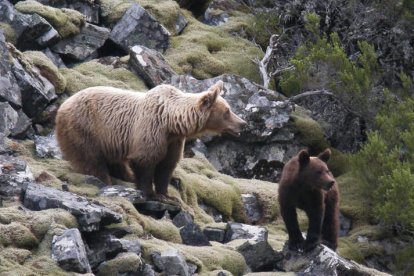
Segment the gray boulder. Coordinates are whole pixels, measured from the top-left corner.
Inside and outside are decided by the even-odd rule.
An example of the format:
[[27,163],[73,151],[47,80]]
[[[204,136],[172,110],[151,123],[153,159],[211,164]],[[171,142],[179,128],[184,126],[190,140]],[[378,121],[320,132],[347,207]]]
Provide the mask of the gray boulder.
[[195,246],[209,246],[211,245],[208,238],[205,236],[200,227],[196,224],[192,222],[180,228],[180,234],[183,244]]
[[47,187],[31,182],[24,184],[22,195],[22,199],[24,206],[32,210],[42,210],[54,208],[61,208],[69,212],[76,217],[81,231],[89,232],[99,230],[102,225],[107,225],[113,223],[117,223],[122,221],[122,216],[119,214],[103,206],[91,202],[87,199],[69,192],[67,192]]
[[113,28],[110,35],[110,39],[116,44],[121,47],[124,51],[128,52],[130,47],[137,45],[142,45],[155,50],[164,52],[169,46],[169,38],[170,34],[167,29],[163,26],[139,4],[133,4],[125,13],[123,16]]
[[47,79],[41,75],[39,69],[34,66],[30,67],[26,66],[26,63],[13,47],[10,47],[14,54],[12,69],[18,85],[20,87],[22,98],[23,111],[31,118],[35,117],[42,112],[49,103],[57,98],[53,84]]
[[61,58],[58,54],[54,53],[48,48],[47,48],[42,51],[54,64],[55,65],[59,68],[66,68],[66,66],[62,59]]
[[44,136],[40,136],[36,135],[34,138],[35,145],[36,155],[41,158],[49,158],[62,159],[62,155],[56,139],[54,135]]
[[58,236],[54,235],[52,242],[52,257],[59,265],[61,267],[66,270],[81,273],[88,273],[92,272],[90,267],[86,253],[85,247],[80,233],[78,229],[74,228],[65,230],[62,235]]
[[310,252],[306,253],[291,251],[285,246],[282,252],[283,258],[277,262],[277,268],[286,271],[297,273],[299,275],[341,275],[364,276],[380,276],[391,275],[377,270],[368,268],[358,264],[353,261],[345,259],[324,245],[320,245]]
[[98,56],[97,50],[105,43],[109,36],[110,30],[106,28],[97,26],[92,24],[86,23],[82,28],[79,34],[69,38],[62,40],[51,48],[54,52],[62,55],[72,59],[80,61],[88,59],[95,58]]
[[154,263],[157,268],[165,273],[165,275],[169,275],[190,276],[189,268],[182,254],[175,249],[169,249],[164,251],[159,254],[155,253],[151,255]]
[[228,223],[226,233],[225,241],[228,241],[227,245],[234,248],[236,250],[245,258],[246,263],[253,272],[262,271],[270,271],[274,268],[275,260],[279,258],[268,242],[267,239],[267,231],[264,227],[260,227],[237,223]]
[[18,158],[6,155],[0,155],[0,195],[8,197],[11,197],[20,195],[23,184],[28,181],[33,181],[34,179],[33,175],[28,167],[26,162]]
[[0,132],[4,133],[7,136],[9,136],[12,130],[16,127],[18,120],[18,113],[6,102],[0,102]]
[[209,226],[208,226],[204,228],[203,232],[209,241],[214,241],[218,242],[223,243],[225,238],[225,230],[222,229]]
[[184,16],[180,13],[179,13],[176,21],[175,28],[176,33],[179,34],[184,30],[188,23],[188,22]]
[[[223,98],[227,100],[233,111],[248,123],[247,127],[242,131],[241,136],[236,138],[228,136],[209,138],[202,138],[206,148],[203,153],[216,168],[223,173],[242,178],[256,178],[269,181],[278,181],[284,163],[297,153],[302,146],[299,139],[295,135],[295,131],[291,128],[289,123],[290,115],[294,108],[293,104],[283,96],[274,91],[268,90],[242,77],[231,75],[223,75],[212,79],[198,80],[189,76],[172,76],[171,84],[184,91],[192,93],[204,91],[219,80],[224,81]],[[286,147],[287,143],[291,146]]]
[[130,48],[130,55],[129,64],[132,70],[139,76],[144,80],[148,87],[152,88],[160,84],[165,83],[169,83],[172,76],[176,74],[169,65],[161,53],[157,51],[148,48],[144,46],[136,45]]
[[17,112],[18,117],[17,121],[14,126],[10,131],[10,136],[16,138],[24,138],[24,137],[32,122],[30,118],[21,110],[23,109],[19,109]]
[[[21,92],[16,79],[12,71],[12,63],[10,62],[11,56],[7,46],[3,32],[0,29],[0,56],[2,57],[0,60],[0,101],[7,101],[15,107],[19,108],[22,104],[21,96]],[[0,1],[0,11],[8,6],[2,7]]]
[[172,219],[172,223],[177,227],[179,228],[187,225],[191,223],[193,223],[193,219],[190,213],[189,213],[185,211],[181,211]]
[[13,30],[14,36],[13,34],[14,39],[13,43],[21,50],[34,49],[39,49],[44,48],[58,41],[60,37],[56,30],[44,19],[40,16],[36,14],[29,15],[18,12],[8,0],[0,0],[0,22],[8,25]]
[[172,217],[173,217],[178,214],[181,210],[181,206],[174,204],[166,203],[158,201],[146,201],[144,202],[139,202],[134,204],[137,209],[140,213],[154,217],[158,219],[163,218],[166,213]]

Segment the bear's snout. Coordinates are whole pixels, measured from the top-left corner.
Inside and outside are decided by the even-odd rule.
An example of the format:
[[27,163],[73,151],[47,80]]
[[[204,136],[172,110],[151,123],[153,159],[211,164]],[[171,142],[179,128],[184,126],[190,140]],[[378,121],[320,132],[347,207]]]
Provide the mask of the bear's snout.
[[231,113],[230,122],[229,127],[224,131],[232,135],[236,136],[240,136],[240,132],[247,126],[247,122],[242,119],[238,116],[232,112]]

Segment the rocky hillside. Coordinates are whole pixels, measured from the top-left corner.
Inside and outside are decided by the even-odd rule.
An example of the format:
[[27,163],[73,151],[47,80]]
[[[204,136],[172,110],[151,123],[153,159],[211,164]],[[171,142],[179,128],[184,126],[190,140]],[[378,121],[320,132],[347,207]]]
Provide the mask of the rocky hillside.
[[[306,74],[293,70],[301,67],[292,60],[303,41],[316,39],[306,23],[311,13],[342,11],[340,1],[328,9],[319,3],[268,1],[214,0],[210,1],[134,0],[35,0],[18,1],[0,0],[0,275],[70,275],[88,273],[103,275],[286,275],[294,273],[310,273],[314,275],[379,275],[410,270],[410,256],[398,259],[398,252],[411,241],[392,237],[377,221],[372,221],[363,204],[364,198],[355,185],[355,176],[348,173],[347,153],[356,152],[366,137],[365,130],[372,124],[369,116],[351,108],[348,98],[327,93],[298,94],[305,91],[331,89],[321,76],[316,83],[309,81],[291,90],[293,74]],[[135,90],[140,94],[162,83],[167,83],[191,94],[203,91],[218,80],[224,80],[224,97],[238,115],[249,123],[240,137],[205,137],[187,142],[185,156],[174,173],[168,192],[179,199],[179,206],[144,200],[134,184],[115,180],[118,185],[109,187],[94,177],[75,173],[61,155],[53,135],[55,113],[60,104],[71,95],[86,87],[104,85]],[[314,155],[327,147],[333,147],[333,157],[329,164],[339,183],[341,194],[341,235],[338,254],[322,246],[307,254],[297,254],[284,248],[287,236],[277,203],[277,185],[284,163],[304,147]],[[317,26],[340,33],[345,40],[362,32],[356,26],[353,33],[344,31],[343,21],[328,13],[323,21],[333,18],[339,23]],[[391,69],[376,79],[375,85],[369,86],[374,92],[385,77],[393,74],[387,50],[381,58]],[[411,68],[410,56],[404,55],[404,60],[395,70]],[[262,67],[271,73],[269,86],[263,84]],[[299,213],[301,227],[306,230],[307,220],[303,213]],[[280,39],[275,38],[267,51],[271,34],[281,34]],[[409,48],[396,47],[396,60],[400,50],[409,54]],[[368,12],[361,3],[357,15]],[[350,44],[346,57],[356,52]]]

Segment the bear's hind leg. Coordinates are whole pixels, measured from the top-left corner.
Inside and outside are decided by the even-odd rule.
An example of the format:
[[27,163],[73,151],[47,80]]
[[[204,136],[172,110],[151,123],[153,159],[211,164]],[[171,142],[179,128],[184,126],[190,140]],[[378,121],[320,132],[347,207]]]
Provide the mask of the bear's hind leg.
[[339,205],[336,199],[328,197],[326,201],[325,214],[323,222],[322,231],[322,243],[330,248],[335,251],[337,247],[338,242],[339,222]]
[[168,148],[167,154],[165,158],[161,162],[157,164],[154,177],[155,189],[157,196],[161,199],[165,198],[177,201],[176,200],[178,199],[168,196],[168,187],[172,174],[178,163],[181,157],[183,150],[184,144],[184,140],[176,140],[178,141],[171,142]]

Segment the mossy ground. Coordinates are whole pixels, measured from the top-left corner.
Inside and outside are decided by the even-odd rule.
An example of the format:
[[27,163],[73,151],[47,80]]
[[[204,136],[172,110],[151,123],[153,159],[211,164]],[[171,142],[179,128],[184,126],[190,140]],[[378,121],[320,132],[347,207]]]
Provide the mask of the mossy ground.
[[64,38],[75,35],[79,33],[81,28],[85,23],[85,19],[84,15],[77,11],[70,9],[59,9],[47,6],[33,0],[27,0],[16,3],[15,7],[19,12],[32,14],[36,13],[44,18],[57,30],[60,35]]
[[146,91],[147,88],[142,80],[132,72],[122,67],[116,68],[110,65],[105,65],[94,60],[87,62],[70,69],[68,68],[60,69],[60,71],[67,81],[66,89],[65,91],[70,94],[73,94],[83,89],[94,86],[111,86],[124,89],[129,89],[139,91]]
[[3,32],[4,35],[7,42],[14,44],[17,42],[17,35],[15,31],[11,25],[5,22],[1,22],[0,20],[0,28]]

